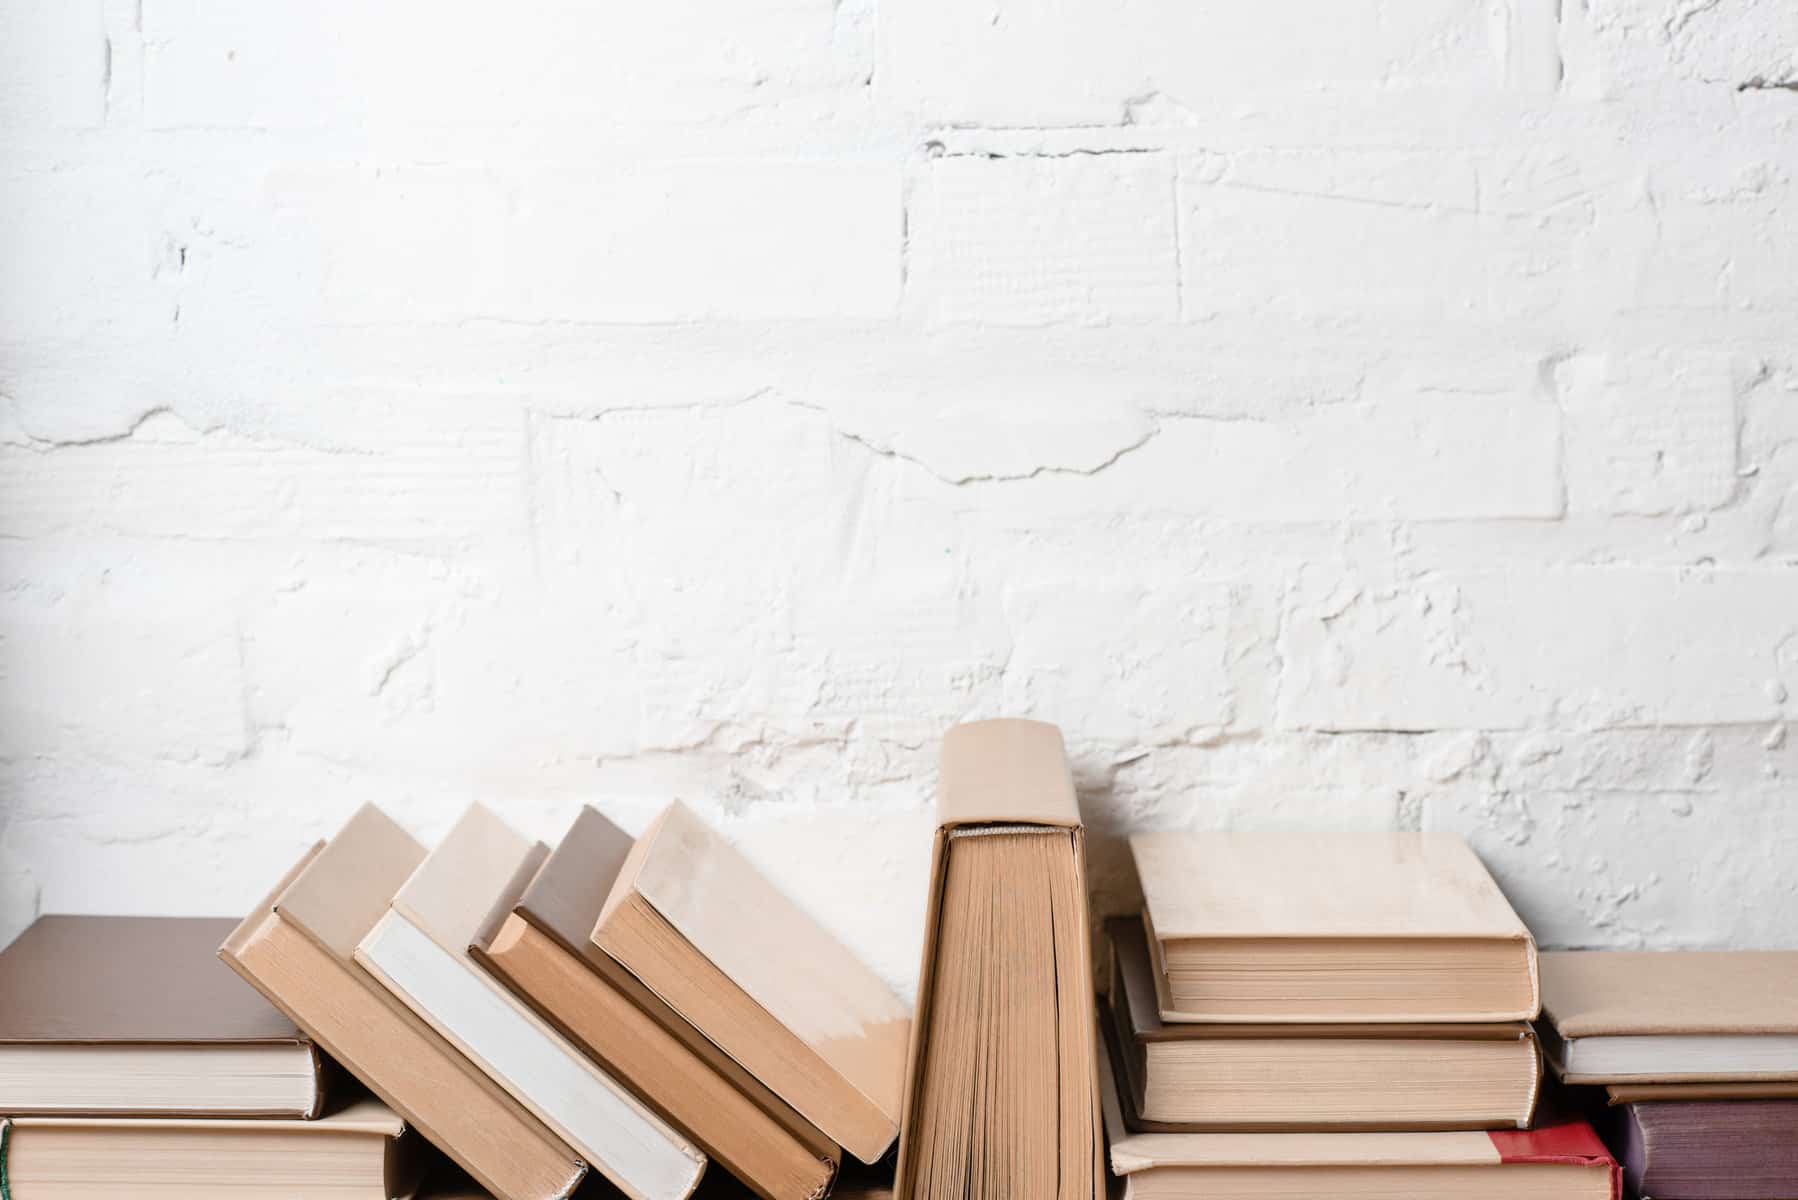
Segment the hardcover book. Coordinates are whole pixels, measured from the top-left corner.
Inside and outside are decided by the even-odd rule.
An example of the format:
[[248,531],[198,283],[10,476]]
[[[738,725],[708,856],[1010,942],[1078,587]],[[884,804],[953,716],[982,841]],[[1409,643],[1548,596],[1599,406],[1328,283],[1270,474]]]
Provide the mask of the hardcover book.
[[1570,1084],[1798,1081],[1798,1010],[1791,998],[1798,993],[1798,951],[1741,952],[1553,952],[1542,955],[1545,1051],[1560,1077]]
[[313,1117],[324,1098],[318,1054],[293,1022],[235,977],[217,958],[216,947],[236,923],[229,919],[85,916],[44,916],[0,955],[0,1113],[11,1115],[260,1116]]
[[1301,834],[1291,833],[1152,833],[1130,838],[1144,894],[1161,1014],[1166,1021],[1335,1023],[1501,1022],[1533,1019],[1539,1011],[1537,956],[1534,940],[1464,839],[1447,833]]
[[522,890],[504,893],[470,947],[475,960],[564,1035],[765,1200],[808,1200],[829,1190],[840,1160],[840,1149],[589,941],[589,934],[635,840],[594,809],[586,808]]
[[1112,1172],[1124,1180],[1123,1200],[1292,1200],[1299,1197],[1376,1197],[1391,1200],[1621,1200],[1621,1170],[1587,1121],[1554,1121],[1532,1130],[1431,1132],[1131,1133],[1126,1125],[1108,1063],[1101,1060],[1102,1084]]
[[535,1114],[633,1200],[683,1200],[695,1189],[706,1164],[706,1157],[483,970],[470,958],[469,947],[496,898],[514,899],[548,851],[517,834],[488,809],[475,804],[392,897],[392,906],[360,941],[354,958],[420,1017]]
[[1789,1200],[1798,1194],[1798,1100],[1640,1102],[1621,1109],[1618,1155],[1631,1188],[1642,1200]]
[[499,1200],[560,1200],[570,1194],[586,1173],[586,1164],[542,1123],[352,961],[354,948],[387,910],[391,898],[425,856],[424,848],[377,808],[360,809],[331,841],[314,847],[230,935],[218,952],[233,968],[425,1138],[445,1152]]
[[989,720],[956,726],[944,737],[935,844],[895,1191],[899,1200],[1022,1196],[1090,1200],[1104,1191],[1103,1149],[1097,1095],[1097,1060],[1083,832],[1060,731],[1050,724],[1018,720]]
[[676,802],[664,810],[634,845],[590,934],[591,941],[808,1121],[855,1157],[869,1164],[882,1156],[896,1138],[909,1018],[907,1010],[874,973],[684,806]]
[[1231,1025],[1163,1022],[1158,1014],[1146,936],[1138,918],[1121,918],[1105,923],[1111,952],[1109,1012],[1120,1053],[1127,1119],[1136,1131],[1416,1130],[1527,1127],[1535,1108],[1541,1076],[1536,1040],[1528,1023],[1404,1025]]
[[419,1156],[400,1118],[378,1100],[364,1099],[315,1120],[37,1117],[11,1119],[0,1131],[0,1192],[26,1200],[117,1200],[121,1197],[175,1200],[381,1200],[413,1196]]

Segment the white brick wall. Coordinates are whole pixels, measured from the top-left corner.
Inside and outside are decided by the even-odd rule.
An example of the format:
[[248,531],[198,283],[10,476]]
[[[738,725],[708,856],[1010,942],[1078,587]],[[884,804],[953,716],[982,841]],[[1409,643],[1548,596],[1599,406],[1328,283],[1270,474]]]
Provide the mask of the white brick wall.
[[0,0],[0,937],[43,909],[237,912],[357,802],[379,800],[427,836],[478,797],[548,838],[586,801],[636,824],[672,794],[698,804],[906,990],[912,981],[936,738],[954,720],[1009,711],[1057,720],[1071,736],[1106,907],[1133,897],[1120,834],[1144,827],[1454,828],[1469,834],[1548,945],[1798,944],[1798,400],[1798,9],[1777,0],[1289,0],[1253,6],[1205,1],[693,0],[626,8],[547,0],[511,5]]

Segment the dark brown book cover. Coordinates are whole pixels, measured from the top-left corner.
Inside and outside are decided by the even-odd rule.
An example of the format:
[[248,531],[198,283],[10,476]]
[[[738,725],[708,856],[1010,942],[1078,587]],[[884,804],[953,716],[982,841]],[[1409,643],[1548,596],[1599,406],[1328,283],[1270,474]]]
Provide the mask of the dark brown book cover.
[[0,1043],[293,1043],[306,1041],[297,1027],[217,959],[216,948],[238,923],[235,919],[48,915],[40,918],[0,955]]
[[311,1104],[304,1109],[241,1115],[317,1116],[324,1093],[319,1055],[296,1025],[241,980],[216,956],[216,947],[237,923],[229,918],[50,915],[41,917],[0,955],[0,1045],[203,1045],[290,1044],[311,1048],[314,1083]]
[[1783,1200],[1798,1195],[1798,1101],[1786,1100],[1637,1103],[1624,1107],[1615,1149],[1633,1193],[1650,1200]]
[[635,840],[592,807],[583,808],[558,846],[552,851],[514,904],[501,902],[489,916],[471,951],[484,967],[494,967],[488,951],[495,936],[513,911],[548,937],[674,1037],[820,1159],[835,1161],[840,1153],[833,1142],[685,1020],[634,975],[593,944],[589,935]]

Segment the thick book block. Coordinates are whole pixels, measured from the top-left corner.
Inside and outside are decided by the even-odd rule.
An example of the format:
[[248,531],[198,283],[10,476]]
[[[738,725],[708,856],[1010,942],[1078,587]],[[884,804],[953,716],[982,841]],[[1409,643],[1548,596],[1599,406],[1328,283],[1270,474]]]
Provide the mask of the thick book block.
[[896,1138],[909,1014],[880,978],[682,804],[666,808],[635,843],[589,936],[598,949],[621,964],[666,1003],[812,1124],[864,1163],[879,1160]]
[[1574,1084],[1798,1081],[1798,970],[1798,951],[1670,952],[1552,952],[1542,955],[1545,1050],[1563,1081]]
[[475,960],[596,1062],[766,1200],[811,1200],[829,1190],[840,1160],[840,1149],[708,1040],[588,939],[634,840],[595,810],[587,807],[521,892],[503,894],[470,947]]
[[240,981],[217,957],[216,947],[236,923],[229,919],[84,916],[44,916],[0,955],[0,1112],[8,1115],[259,1116],[315,1117],[324,1099],[318,1054],[293,1022]]
[[387,1200],[414,1195],[419,1155],[398,1115],[377,1100],[364,1099],[317,1119],[16,1118],[0,1131],[0,1178],[7,1193],[25,1200],[287,1200]]
[[994,720],[958,725],[944,737],[934,852],[895,1190],[898,1200],[1023,1196],[1091,1200],[1104,1189],[1083,831],[1061,736],[1054,726],[1032,721]]
[[1128,1130],[1109,1061],[1101,1061],[1102,1090],[1112,1172],[1124,1180],[1123,1200],[1293,1200],[1297,1197],[1374,1197],[1393,1200],[1621,1200],[1622,1172],[1588,1122],[1582,1120],[1550,1122],[1532,1130],[1435,1132],[1137,1133]]
[[1536,1039],[1528,1023],[1474,1024],[1341,1024],[1331,1025],[1166,1023],[1159,1016],[1146,935],[1138,918],[1119,918],[1105,923],[1111,958],[1108,1011],[1119,1052],[1126,1120],[1135,1131],[1389,1131],[1528,1127],[1535,1108],[1542,1074]]
[[683,1200],[695,1189],[706,1164],[705,1156],[472,961],[469,948],[495,900],[515,898],[548,852],[517,834],[483,806],[474,805],[398,890],[391,908],[359,942],[355,959],[431,1026],[580,1153],[633,1200]]
[[352,961],[355,946],[384,914],[394,893],[426,855],[422,846],[373,806],[359,810],[333,840],[312,849],[228,937],[219,953],[240,975],[285,1013],[326,1052],[500,1200],[563,1200],[586,1174],[586,1164],[534,1116]]
[[1138,834],[1130,841],[1143,891],[1163,1020],[1226,1022],[1496,1022],[1534,1019],[1541,1006],[1535,941],[1463,838],[1441,833],[1330,834],[1198,832]]
[[1646,1200],[1788,1200],[1798,1194],[1798,1101],[1788,1100],[1633,1103],[1621,1110],[1618,1154],[1633,1192]]

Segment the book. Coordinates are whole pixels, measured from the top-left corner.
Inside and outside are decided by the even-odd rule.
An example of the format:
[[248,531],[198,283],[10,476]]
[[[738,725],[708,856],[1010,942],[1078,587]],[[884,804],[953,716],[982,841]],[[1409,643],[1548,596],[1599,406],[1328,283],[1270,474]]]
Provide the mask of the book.
[[1164,1023],[1158,1014],[1147,940],[1140,919],[1123,917],[1105,923],[1111,952],[1107,1009],[1120,1052],[1122,1086],[1131,1128],[1140,1131],[1414,1130],[1527,1127],[1535,1109],[1542,1074],[1536,1040],[1528,1023],[1403,1025],[1359,1024],[1319,1025]]
[[1632,1193],[1646,1200],[1787,1200],[1798,1195],[1798,1100],[1742,1100],[1634,1103],[1619,1110],[1619,1133],[1614,1143]]
[[944,737],[930,888],[895,1193],[899,1200],[1021,1196],[1090,1200],[1104,1189],[1083,829],[1060,731],[1042,722],[1002,719],[956,725]]
[[52,915],[41,917],[0,955],[0,1113],[11,1115],[266,1116],[316,1116],[323,1100],[320,1057],[293,1022],[241,983],[216,957],[216,946],[236,923],[228,919]]
[[1167,1021],[1258,1022],[1496,1022],[1534,1019],[1540,1008],[1535,941],[1463,838],[1448,833],[1150,833],[1129,839],[1143,890],[1162,1019]]
[[7,1195],[27,1200],[115,1200],[127,1196],[144,1200],[383,1200],[414,1195],[419,1156],[402,1120],[385,1104],[365,1098],[313,1120],[223,1118],[17,1117],[0,1127],[0,1179]]
[[1684,952],[1585,952],[1550,952],[1542,955],[1544,1049],[1554,1069],[1566,1083],[1798,1081],[1798,1009],[1790,998],[1798,993],[1798,951]]
[[430,1026],[486,1072],[633,1200],[683,1200],[695,1189],[706,1166],[706,1157],[477,965],[468,949],[496,897],[515,898],[548,851],[522,837],[485,807],[474,804],[398,889],[388,910],[358,944],[354,958]]
[[1728,1082],[1722,1083],[1621,1083],[1605,1085],[1607,1104],[1615,1106],[1642,1102],[1708,1100],[1773,1099],[1798,1099],[1798,1082]]
[[829,1190],[840,1161],[840,1149],[590,941],[589,934],[634,840],[593,808],[584,808],[560,843],[519,893],[503,895],[470,946],[474,959],[567,1038],[765,1200],[807,1200]]
[[878,976],[682,804],[672,803],[636,841],[590,933],[590,940],[801,1115],[850,1154],[869,1164],[883,1156],[896,1137],[910,1013]]
[[423,1137],[450,1156],[498,1200],[563,1200],[586,1175],[586,1164],[534,1116],[353,962],[353,949],[387,910],[391,897],[425,856],[423,847],[378,809],[365,805],[331,841],[314,846],[232,932],[218,952],[224,960]]
[[1123,1200],[1275,1200],[1335,1196],[1409,1200],[1621,1200],[1621,1171],[1590,1124],[1583,1120],[1555,1120],[1529,1130],[1392,1132],[1132,1133],[1126,1125],[1109,1062],[1101,1058],[1101,1087],[1112,1172],[1124,1180]]

